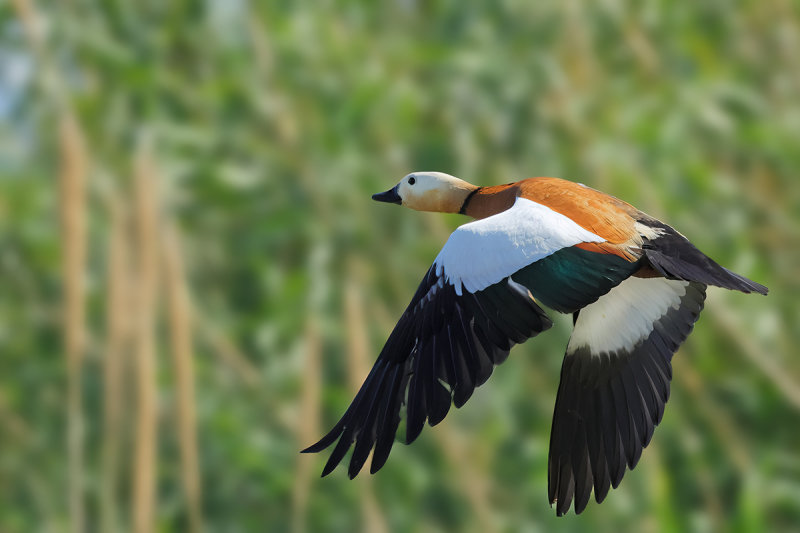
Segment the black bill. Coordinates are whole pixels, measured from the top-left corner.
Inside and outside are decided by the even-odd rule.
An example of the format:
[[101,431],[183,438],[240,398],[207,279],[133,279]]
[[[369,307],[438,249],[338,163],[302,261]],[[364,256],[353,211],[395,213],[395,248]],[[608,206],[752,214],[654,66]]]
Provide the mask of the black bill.
[[397,185],[391,189],[385,192],[377,193],[372,195],[372,199],[381,202],[391,203],[400,205],[403,202],[397,192]]

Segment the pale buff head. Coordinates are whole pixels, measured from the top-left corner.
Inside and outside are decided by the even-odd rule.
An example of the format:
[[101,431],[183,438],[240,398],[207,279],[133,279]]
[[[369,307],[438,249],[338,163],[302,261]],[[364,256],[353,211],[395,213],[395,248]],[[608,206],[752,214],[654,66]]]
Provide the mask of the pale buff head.
[[458,213],[468,195],[478,187],[452,176],[441,172],[426,171],[424,172],[414,172],[405,176],[395,187],[385,192],[376,194],[371,197],[379,201],[399,204],[416,210],[451,213]]

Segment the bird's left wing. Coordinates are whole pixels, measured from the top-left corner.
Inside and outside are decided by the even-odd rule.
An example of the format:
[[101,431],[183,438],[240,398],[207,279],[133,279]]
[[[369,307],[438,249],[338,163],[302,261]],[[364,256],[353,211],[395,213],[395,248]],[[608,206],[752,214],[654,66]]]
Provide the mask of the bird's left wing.
[[[390,335],[375,364],[349,408],[330,432],[303,452],[318,452],[338,441],[323,471],[323,476],[332,472],[355,442],[348,472],[351,479],[361,470],[371,450],[375,449],[370,470],[374,472],[383,466],[390,452],[400,420],[401,408],[406,405],[406,444],[411,442],[420,434],[426,419],[432,427],[445,417],[452,403],[460,408],[476,388],[487,380],[495,365],[504,361],[511,347],[549,328],[552,322],[534,300],[530,288],[537,285],[546,288],[557,280],[543,278],[540,265],[546,258],[563,279],[576,278],[563,273],[564,251],[574,250],[580,254],[591,254],[573,247],[584,242],[602,242],[602,238],[580,227],[565,216],[524,198],[518,198],[514,205],[502,213],[461,226],[452,234],[423,279],[415,295]],[[593,300],[609,290],[611,275],[605,272],[597,277],[599,285]]]
[[575,513],[584,511],[593,489],[597,503],[602,502],[611,487],[617,487],[627,469],[633,469],[651,438],[655,427],[661,420],[669,392],[672,373],[671,360],[674,353],[687,337],[702,310],[707,287],[702,283],[668,279],[631,277],[579,312],[563,363],[553,419],[548,464],[548,491],[551,504],[555,503],[558,516],[565,514],[574,500]]

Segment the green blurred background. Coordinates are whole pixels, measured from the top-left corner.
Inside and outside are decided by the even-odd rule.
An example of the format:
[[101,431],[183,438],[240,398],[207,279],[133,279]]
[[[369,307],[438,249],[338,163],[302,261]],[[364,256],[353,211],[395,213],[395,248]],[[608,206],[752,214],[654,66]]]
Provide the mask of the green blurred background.
[[[800,5],[792,0],[597,2],[324,1],[320,2],[13,0],[0,7],[0,531],[259,531],[796,531],[800,526],[800,316]],[[343,468],[319,480],[325,457],[298,455],[340,417],[434,256],[462,217],[406,211],[369,200],[413,170],[442,170],[484,186],[540,175],[564,177],[609,192],[672,224],[720,263],[771,287],[768,298],[713,289],[693,335],[675,357],[672,393],[664,418],[638,466],[603,503],[558,520],[547,502],[546,463],[551,416],[570,319],[558,316],[553,330],[515,350],[468,404],[408,447],[397,444],[384,470],[349,481]]]

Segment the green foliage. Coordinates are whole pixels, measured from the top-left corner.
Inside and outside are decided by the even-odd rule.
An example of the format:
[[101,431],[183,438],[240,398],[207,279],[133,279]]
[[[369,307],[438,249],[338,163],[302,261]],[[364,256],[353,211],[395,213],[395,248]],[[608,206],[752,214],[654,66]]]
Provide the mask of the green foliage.
[[[114,490],[123,523],[130,523],[131,447],[136,400],[128,382],[120,486],[103,488],[101,463],[109,219],[105,196],[111,189],[127,200],[136,148],[142,135],[154,140],[162,213],[180,226],[195,316],[196,401],[204,518],[207,531],[289,531],[303,514],[308,531],[354,531],[384,521],[392,531],[788,531],[800,524],[800,364],[797,359],[800,244],[800,127],[800,8],[778,0],[729,2],[454,2],[96,2],[35,4],[44,34],[38,51],[15,11],[0,6],[0,274],[0,531],[64,530],[67,522],[65,375],[59,305],[63,292],[59,219],[57,118],[66,105],[74,110],[88,147],[90,166],[88,325],[91,340],[83,372],[87,515],[94,531],[103,491]],[[409,447],[397,443],[386,466],[366,484],[349,481],[343,468],[320,480],[324,457],[315,456],[301,469],[302,396],[311,382],[308,356],[318,338],[321,367],[318,436],[339,418],[353,395],[353,321],[348,318],[346,288],[354,286],[370,363],[448,234],[463,218],[416,213],[369,200],[409,171],[439,169],[481,185],[499,184],[534,175],[561,176],[609,192],[672,224],[718,262],[770,287],[768,298],[711,290],[707,309],[676,359],[671,401],[640,464],[600,506],[591,503],[583,515],[557,519],[547,503],[546,463],[551,415],[570,320],[560,316],[552,331],[518,348],[469,402]],[[187,519],[175,430],[175,380],[166,332],[158,331],[160,426],[157,517],[159,531],[186,531]]]

